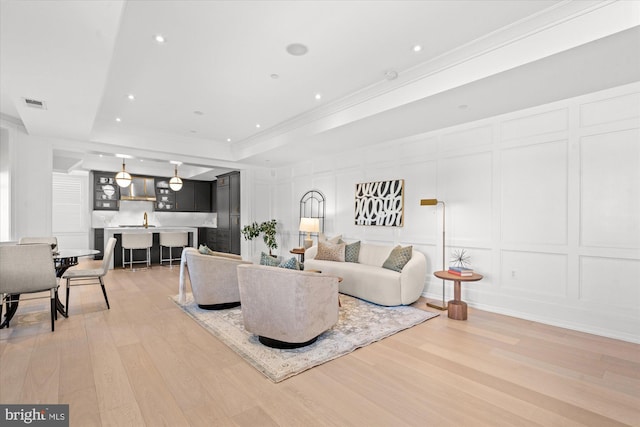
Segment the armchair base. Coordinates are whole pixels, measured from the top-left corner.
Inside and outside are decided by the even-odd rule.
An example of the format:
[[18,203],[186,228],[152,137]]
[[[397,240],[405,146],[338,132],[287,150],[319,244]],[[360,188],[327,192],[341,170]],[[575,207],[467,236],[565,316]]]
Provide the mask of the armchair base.
[[312,344],[317,340],[318,336],[315,337],[305,342],[301,343],[294,343],[286,342],[266,337],[262,336],[258,336],[259,341],[264,345],[272,348],[283,349],[293,349],[303,347]]
[[241,305],[240,301],[236,301],[238,302],[233,302],[214,304],[198,304],[198,307],[202,309],[209,310],[220,310],[232,308],[239,306]]

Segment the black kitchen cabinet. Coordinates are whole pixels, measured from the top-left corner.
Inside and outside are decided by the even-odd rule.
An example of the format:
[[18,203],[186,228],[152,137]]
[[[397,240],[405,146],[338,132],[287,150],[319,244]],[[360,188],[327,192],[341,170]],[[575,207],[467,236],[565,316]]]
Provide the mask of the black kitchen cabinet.
[[215,181],[211,182],[211,212],[217,212],[217,183],[218,182]]
[[232,172],[230,173],[218,176],[216,201],[217,221],[217,246],[220,251],[240,254],[240,172]]
[[155,210],[158,211],[175,211],[175,192],[169,188],[169,178],[156,178],[155,181],[156,190],[155,191],[156,195]]
[[176,211],[183,212],[195,212],[195,188],[194,181],[183,180],[183,186],[181,190],[175,192],[176,204]]
[[115,181],[115,173],[111,172],[106,172],[94,171],[93,174],[94,179],[93,194],[93,206],[94,210],[118,210],[119,206],[120,190]]
[[103,258],[104,244],[104,229],[102,228],[98,228],[94,229],[94,249],[98,250],[101,252],[98,254],[94,255],[94,259],[97,260],[102,260]]
[[194,190],[195,212],[212,212],[212,198],[211,200],[212,193],[211,189],[212,185],[211,182],[203,181],[194,181]]
[[240,215],[240,173],[232,173],[229,177],[229,191],[230,211],[230,215]]
[[219,251],[217,241],[217,229],[209,227],[198,227],[198,245],[205,245],[212,250]]

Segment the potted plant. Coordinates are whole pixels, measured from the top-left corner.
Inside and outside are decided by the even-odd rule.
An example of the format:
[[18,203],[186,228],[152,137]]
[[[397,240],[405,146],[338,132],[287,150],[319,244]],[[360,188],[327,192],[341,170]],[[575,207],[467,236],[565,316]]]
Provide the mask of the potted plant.
[[269,249],[269,255],[272,255],[272,250],[279,248],[276,239],[276,227],[277,221],[273,219],[261,223],[253,222],[252,224],[244,226],[241,231],[245,240],[252,240],[262,234],[264,243]]

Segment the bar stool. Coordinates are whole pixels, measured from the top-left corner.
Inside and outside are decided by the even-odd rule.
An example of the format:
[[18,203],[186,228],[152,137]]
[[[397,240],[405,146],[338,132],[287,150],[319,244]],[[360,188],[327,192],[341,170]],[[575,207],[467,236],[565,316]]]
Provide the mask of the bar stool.
[[[162,265],[163,261],[169,261],[169,267],[172,267],[172,261],[174,260],[179,261],[181,257],[173,258],[172,253],[172,247],[180,247],[185,248],[188,244],[188,232],[161,232],[159,237],[160,251],[160,264]],[[169,258],[163,258],[163,247],[169,247]]]
[[[122,266],[124,269],[128,263],[133,272],[133,263],[145,263],[147,268],[149,268],[151,264],[150,250],[153,244],[153,234],[149,232],[145,233],[122,233]],[[146,260],[140,261],[133,261],[133,250],[140,250],[145,248],[146,252]],[[125,256],[125,249],[129,249],[129,260],[127,263]]]

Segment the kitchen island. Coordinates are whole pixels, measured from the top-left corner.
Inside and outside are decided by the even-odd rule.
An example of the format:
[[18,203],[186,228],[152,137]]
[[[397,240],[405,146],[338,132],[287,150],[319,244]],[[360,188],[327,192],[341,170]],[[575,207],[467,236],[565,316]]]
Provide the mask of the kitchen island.
[[[114,265],[118,266],[122,265],[115,261],[119,259],[121,263],[122,252],[121,243],[121,235],[124,233],[153,233],[153,244],[151,252],[152,263],[159,263],[159,233],[164,231],[173,232],[185,232],[189,233],[189,245],[198,249],[198,228],[194,227],[176,226],[150,226],[146,228],[142,226],[120,226],[118,227],[108,227],[104,228],[104,246],[103,253],[109,238],[114,237],[118,240],[114,251],[114,255],[110,263],[110,269],[114,269]],[[174,256],[180,255],[174,251]],[[140,256],[142,255],[142,251],[140,251]]]

